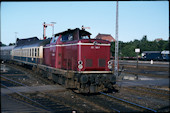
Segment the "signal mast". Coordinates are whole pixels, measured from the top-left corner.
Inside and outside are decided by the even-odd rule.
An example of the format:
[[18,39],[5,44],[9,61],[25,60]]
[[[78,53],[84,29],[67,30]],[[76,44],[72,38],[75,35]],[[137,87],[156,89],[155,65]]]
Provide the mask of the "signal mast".
[[52,35],[55,35],[53,34],[54,32],[54,26],[55,22],[50,22],[53,24],[45,24],[45,23],[44,21],[43,28],[43,39],[44,39],[48,38],[46,36],[46,30],[47,26],[53,26],[53,31]]
[[116,38],[115,43],[115,57],[114,68],[115,66],[114,71],[114,75],[117,76],[118,76],[118,44],[119,46],[118,37],[118,0],[117,0],[116,13],[116,31],[115,40]]

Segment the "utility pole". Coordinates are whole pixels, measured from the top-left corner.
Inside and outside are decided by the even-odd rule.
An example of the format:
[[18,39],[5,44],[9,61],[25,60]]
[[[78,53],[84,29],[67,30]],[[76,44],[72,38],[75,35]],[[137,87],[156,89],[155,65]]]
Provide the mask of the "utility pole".
[[118,37],[118,0],[117,0],[116,13],[116,29],[115,42],[115,56],[114,69],[114,75],[117,76],[118,76],[118,44],[119,46]]

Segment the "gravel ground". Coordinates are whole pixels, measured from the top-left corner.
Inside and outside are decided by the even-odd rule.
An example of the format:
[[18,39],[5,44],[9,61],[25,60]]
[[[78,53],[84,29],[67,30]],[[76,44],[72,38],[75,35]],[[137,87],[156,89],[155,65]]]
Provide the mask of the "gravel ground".
[[[119,88],[119,93],[112,93],[114,96],[125,99],[130,101],[153,109],[159,111],[163,112],[167,112],[170,111],[169,106],[170,106],[169,101],[169,99],[164,99],[148,94],[150,93],[143,94],[134,90],[134,91],[128,89],[125,87],[133,87],[144,86],[156,88],[167,89],[169,90],[169,79],[167,78],[157,78],[142,76],[138,76],[138,80],[122,80],[122,78],[118,80],[117,84]],[[111,109],[115,107],[121,109],[121,107],[124,112],[130,111],[131,113],[133,110],[127,106],[125,106],[122,104],[117,104],[117,102],[113,99],[108,98],[99,94],[91,95],[83,95],[74,93],[70,90],[60,92],[54,91],[45,92],[55,98],[55,102],[56,101],[60,104],[70,108],[74,111],[81,112],[90,112],[88,113],[95,112],[112,112],[115,110]],[[49,85],[54,83],[52,82],[48,82],[50,83],[45,82],[40,79],[35,78],[35,76],[29,73],[25,73],[17,70],[18,69],[11,69],[10,67],[6,67],[6,72],[5,70],[2,74],[6,75],[11,78],[18,81],[30,86],[34,86]],[[11,76],[6,74],[10,74],[12,73],[16,75]],[[132,76],[134,75],[129,75]]]

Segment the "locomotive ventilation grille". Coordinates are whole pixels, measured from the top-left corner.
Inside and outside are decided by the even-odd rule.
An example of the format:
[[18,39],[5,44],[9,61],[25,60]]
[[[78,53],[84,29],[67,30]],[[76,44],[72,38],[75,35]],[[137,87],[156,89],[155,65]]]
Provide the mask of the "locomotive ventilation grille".
[[92,60],[93,59],[86,59],[86,67],[92,67],[92,62],[93,64]]
[[105,67],[105,59],[100,59],[98,60],[99,64],[98,62],[99,66],[100,67]]

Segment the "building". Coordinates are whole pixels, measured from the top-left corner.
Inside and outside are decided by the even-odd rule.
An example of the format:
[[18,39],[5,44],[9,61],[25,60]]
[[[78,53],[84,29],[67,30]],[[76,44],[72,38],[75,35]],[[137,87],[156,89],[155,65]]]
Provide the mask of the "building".
[[158,38],[154,40],[157,42],[161,41],[159,40],[164,40],[162,38]]
[[95,39],[99,39],[106,40],[111,42],[115,42],[115,39],[109,34],[101,34],[99,33],[95,38]]

